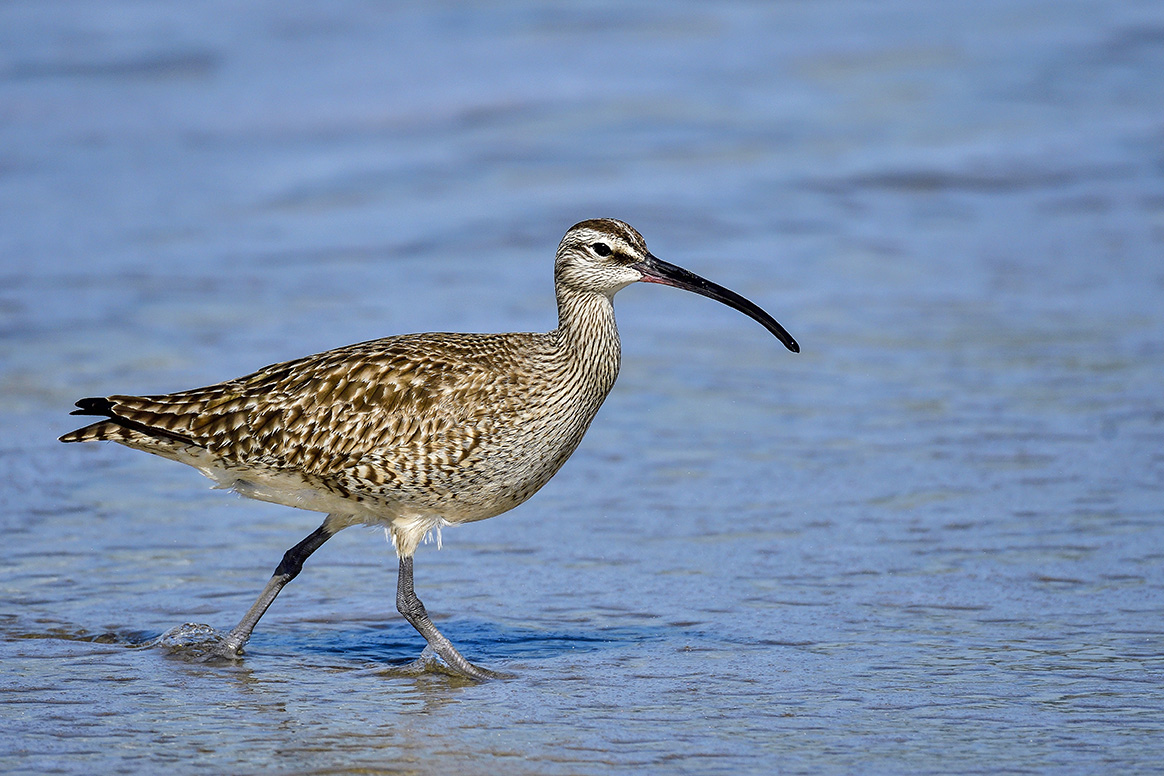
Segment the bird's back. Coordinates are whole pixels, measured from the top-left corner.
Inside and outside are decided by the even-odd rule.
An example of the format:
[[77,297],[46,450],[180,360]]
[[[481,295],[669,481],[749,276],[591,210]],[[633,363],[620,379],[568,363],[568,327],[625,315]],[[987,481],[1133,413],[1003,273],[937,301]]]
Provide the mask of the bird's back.
[[110,440],[196,466],[211,478],[248,496],[321,511],[350,512],[369,522],[387,521],[407,513],[436,512],[452,524],[493,516],[520,504],[545,483],[574,450],[610,387],[591,385],[564,354],[554,333],[544,334],[417,334],[375,340],[265,367],[249,375],[208,387],[157,396],[118,396],[80,401],[81,412],[109,418],[61,437],[63,441]]

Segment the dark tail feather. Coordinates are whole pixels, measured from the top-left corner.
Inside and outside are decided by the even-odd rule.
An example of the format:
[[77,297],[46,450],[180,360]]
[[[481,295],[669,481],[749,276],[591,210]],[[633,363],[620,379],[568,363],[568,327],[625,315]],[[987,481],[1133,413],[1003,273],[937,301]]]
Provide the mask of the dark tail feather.
[[[145,434],[149,436],[167,439],[186,445],[194,445],[193,439],[186,435],[118,414],[111,400],[103,397],[87,397],[76,402],[77,409],[69,414],[74,415],[99,416],[108,418],[116,426]],[[103,423],[97,423],[60,437],[59,441],[65,442],[101,440],[109,437],[102,433],[102,428],[112,428]]]
[[103,416],[111,418],[115,417],[113,406],[108,398],[100,397],[84,398],[76,402],[77,409],[71,412],[70,415],[88,415]]

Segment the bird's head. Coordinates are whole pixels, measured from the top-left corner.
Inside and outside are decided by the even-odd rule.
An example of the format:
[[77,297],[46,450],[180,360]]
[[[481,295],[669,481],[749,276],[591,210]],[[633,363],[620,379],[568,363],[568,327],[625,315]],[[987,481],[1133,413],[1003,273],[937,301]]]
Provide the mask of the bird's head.
[[779,323],[759,307],[742,296],[682,268],[660,260],[651,254],[639,232],[624,222],[615,219],[603,218],[583,221],[570,228],[559,245],[555,265],[555,278],[558,285],[577,291],[603,294],[610,297],[626,286],[639,281],[674,286],[717,300],[751,317],[770,331],[792,352],[799,352],[799,345]]

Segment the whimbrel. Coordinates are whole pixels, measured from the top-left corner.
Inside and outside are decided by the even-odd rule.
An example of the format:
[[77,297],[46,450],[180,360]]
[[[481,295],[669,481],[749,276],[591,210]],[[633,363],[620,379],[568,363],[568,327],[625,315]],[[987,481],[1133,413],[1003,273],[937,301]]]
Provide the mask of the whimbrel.
[[452,673],[479,680],[494,674],[467,661],[435,627],[413,588],[413,556],[422,538],[435,529],[494,517],[526,501],[558,471],[579,443],[615,381],[620,365],[620,344],[612,304],[615,292],[639,280],[673,286],[716,299],[757,320],[795,353],[800,346],[776,320],[742,296],[651,255],[638,231],[616,219],[593,219],[572,226],[557,248],[554,277],[560,325],[548,333],[467,334],[457,333],[414,334],[377,339],[266,367],[249,375],[215,385],[164,395],[85,398],[72,414],[102,416],[102,420],[60,437],[63,442],[107,440],[191,465],[218,484],[244,496],[328,514],[318,529],[287,551],[256,602],[214,650],[221,657],[238,658],[257,623],[287,582],[299,573],[305,560],[339,530],[357,524],[386,526],[399,559],[397,609],[427,642],[417,669],[439,658]]

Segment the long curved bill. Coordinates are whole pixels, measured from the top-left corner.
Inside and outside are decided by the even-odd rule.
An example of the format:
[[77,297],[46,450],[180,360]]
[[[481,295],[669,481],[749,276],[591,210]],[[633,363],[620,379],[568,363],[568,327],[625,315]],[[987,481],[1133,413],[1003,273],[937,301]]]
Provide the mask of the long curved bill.
[[792,352],[796,353],[800,352],[800,346],[784,327],[762,309],[750,301],[736,293],[680,267],[661,260],[648,253],[646,260],[630,265],[642,273],[641,281],[666,285],[690,291],[718,301],[741,312],[757,321],[773,334]]

